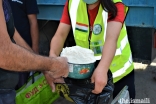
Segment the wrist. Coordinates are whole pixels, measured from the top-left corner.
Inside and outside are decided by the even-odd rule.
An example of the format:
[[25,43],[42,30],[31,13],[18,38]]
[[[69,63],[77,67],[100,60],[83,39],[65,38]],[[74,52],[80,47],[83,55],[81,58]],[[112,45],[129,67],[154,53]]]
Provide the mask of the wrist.
[[50,50],[49,57],[58,57],[58,55],[52,50]]
[[[44,73],[46,73],[46,71],[51,71],[52,68],[51,67],[54,62],[53,63],[53,58],[48,57],[44,56],[42,56],[38,59],[39,61],[40,62],[36,65],[39,65],[40,70]],[[42,59],[41,60],[41,58],[42,58]]]
[[44,66],[48,69],[45,70],[45,73],[49,71],[52,72],[54,72],[56,68],[55,67],[56,61],[57,61],[55,57],[48,57],[48,59],[49,63],[48,61],[46,65],[48,66]]

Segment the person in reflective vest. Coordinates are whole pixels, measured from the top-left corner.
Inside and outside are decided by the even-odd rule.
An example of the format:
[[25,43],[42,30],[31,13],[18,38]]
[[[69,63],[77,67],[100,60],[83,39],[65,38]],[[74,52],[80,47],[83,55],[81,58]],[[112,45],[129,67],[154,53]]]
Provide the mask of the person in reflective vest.
[[[92,93],[97,94],[101,93],[107,82],[107,73],[109,69],[112,72],[113,76],[113,80],[115,87],[114,93],[114,97],[118,94],[121,89],[126,85],[128,85],[129,89],[130,96],[133,100],[135,97],[134,72],[134,68],[130,46],[128,39],[126,27],[124,22],[128,9],[122,2],[122,0],[71,0],[67,0],[58,28],[54,36],[51,41],[50,54],[51,58],[52,57],[60,56],[59,55],[62,49],[66,39],[70,31],[70,29],[72,29],[74,38],[76,45],[93,50],[96,58],[97,60],[97,66],[91,78],[91,83],[95,83],[95,87]],[[53,85],[53,81],[49,84]],[[50,86],[54,89],[56,88],[52,86]],[[49,80],[48,77],[47,80]]]

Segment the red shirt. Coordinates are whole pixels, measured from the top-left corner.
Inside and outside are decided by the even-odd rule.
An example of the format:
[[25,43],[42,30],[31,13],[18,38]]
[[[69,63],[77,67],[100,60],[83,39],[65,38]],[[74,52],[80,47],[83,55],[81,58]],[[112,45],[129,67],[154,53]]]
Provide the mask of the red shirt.
[[[117,8],[117,16],[113,19],[109,20],[109,16],[108,18],[108,22],[111,21],[117,21],[123,23],[125,19],[124,6],[125,5],[121,3],[117,3],[115,4]],[[68,12],[68,2],[65,3],[67,4],[65,4],[63,12],[62,17],[60,21],[60,22],[71,25],[70,18]],[[91,27],[92,27],[95,19],[98,11],[99,5],[97,6],[93,9],[92,10],[88,10],[89,19]]]

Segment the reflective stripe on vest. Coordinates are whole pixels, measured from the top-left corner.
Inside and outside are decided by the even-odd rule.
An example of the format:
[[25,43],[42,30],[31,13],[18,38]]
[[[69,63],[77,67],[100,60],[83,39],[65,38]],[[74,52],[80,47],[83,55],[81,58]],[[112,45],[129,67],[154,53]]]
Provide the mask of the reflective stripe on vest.
[[[69,15],[70,15],[73,32],[76,43],[76,45],[78,45],[85,48],[89,48],[90,47],[94,52],[97,60],[101,59],[102,50],[104,42],[105,42],[106,32],[107,25],[108,13],[104,11],[100,5],[98,14],[94,22],[94,25],[99,24],[101,27],[102,28],[101,33],[97,34],[94,34],[92,31],[92,36],[89,43],[88,39],[89,35],[89,23],[87,11],[87,10],[83,8],[86,8],[86,4],[82,1],[84,0],[69,0]],[[115,56],[110,66],[110,70],[111,70],[113,74],[114,82],[116,82],[128,74],[132,71],[134,66],[133,65],[132,57],[129,43],[125,24],[124,23],[118,38],[117,47],[116,51]],[[103,17],[102,22],[99,22],[101,15]],[[114,0],[114,2],[121,2],[121,0]],[[83,15],[80,14],[84,13],[83,14]],[[97,45],[98,47],[95,46]]]

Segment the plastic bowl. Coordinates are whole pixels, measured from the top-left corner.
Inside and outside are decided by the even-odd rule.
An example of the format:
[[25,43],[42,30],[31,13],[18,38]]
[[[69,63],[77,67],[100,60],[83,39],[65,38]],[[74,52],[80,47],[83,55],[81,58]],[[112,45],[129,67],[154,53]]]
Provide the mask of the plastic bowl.
[[94,63],[84,64],[78,64],[68,63],[69,65],[69,72],[68,76],[69,78],[78,79],[85,79],[91,77],[92,73],[93,75],[94,67]]

